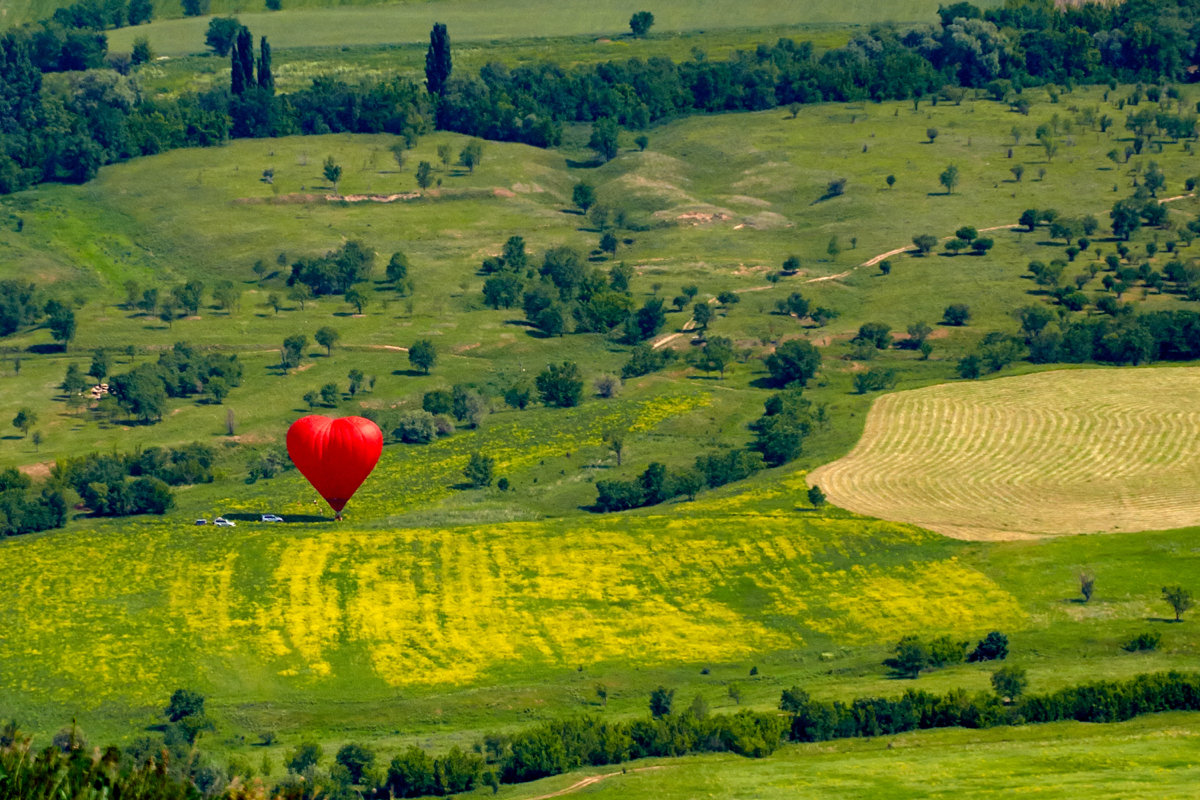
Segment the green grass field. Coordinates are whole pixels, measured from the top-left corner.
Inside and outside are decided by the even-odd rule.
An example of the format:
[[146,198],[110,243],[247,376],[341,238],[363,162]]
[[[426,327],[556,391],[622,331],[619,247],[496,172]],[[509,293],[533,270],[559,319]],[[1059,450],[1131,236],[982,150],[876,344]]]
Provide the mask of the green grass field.
[[[578,796],[590,798],[653,797],[674,800],[708,797],[735,800],[770,800],[790,798],[955,798],[959,797],[1002,798],[1015,794],[1058,798],[1079,796],[1116,799],[1192,798],[1200,772],[1197,756],[1200,732],[1193,714],[1163,714],[1115,725],[1068,723],[982,731],[949,730],[911,734],[883,739],[789,747],[762,762],[730,756],[654,760],[637,771],[612,773],[612,767],[595,773],[611,776],[578,791]],[[503,791],[499,796],[512,799],[542,797],[573,784],[591,773],[582,771]]]
[[[439,749],[492,730],[575,713],[642,714],[648,690],[663,683],[729,711],[733,684],[749,708],[772,709],[782,688],[800,683],[822,698],[898,693],[912,684],[889,678],[880,663],[901,634],[1006,632],[1034,690],[1196,664],[1194,620],[1167,626],[1160,586],[1200,584],[1194,528],[1016,542],[966,542],[805,502],[806,471],[851,452],[875,397],[853,394],[850,337],[862,322],[936,323],[947,302],[971,304],[971,326],[939,330],[928,362],[907,351],[880,352],[875,363],[898,369],[899,390],[949,382],[955,362],[989,330],[1016,331],[1011,309],[1040,300],[1024,275],[1028,260],[1058,258],[1063,247],[1038,235],[998,230],[989,256],[894,256],[891,275],[862,264],[923,234],[1012,224],[1028,206],[1099,215],[1131,188],[1133,163],[1114,169],[1104,156],[1125,134],[1081,129],[1075,111],[1105,104],[1099,91],[1075,90],[1053,105],[1040,92],[1028,118],[990,101],[832,105],[680,120],[648,130],[650,145],[593,168],[578,145],[554,151],[490,142],[476,171],[439,166],[440,188],[392,204],[334,198],[319,169],[328,154],[344,165],[341,195],[413,193],[415,164],[468,141],[446,133],[425,137],[397,168],[386,136],[297,137],[170,153],[107,168],[85,187],[48,186],[0,199],[0,276],[33,279],[78,306],[79,335],[67,353],[54,352],[44,328],[9,336],[0,360],[0,422],[28,405],[39,413],[40,448],[8,428],[0,461],[42,475],[54,458],[86,451],[207,440],[222,451],[217,482],[178,491],[178,509],[162,519],[72,520],[69,529],[0,542],[0,561],[14,591],[0,596],[0,710],[42,737],[76,717],[94,741],[131,740],[157,721],[166,696],[183,684],[205,692],[219,729],[204,742],[221,756],[260,757],[255,735],[276,730],[275,760],[306,737],[330,747],[360,737],[385,753],[411,741]],[[484,309],[478,265],[512,234],[524,235],[534,256],[561,242],[592,251],[600,234],[570,208],[571,187],[584,178],[636,219],[613,260],[633,265],[637,302],[696,283],[702,300],[735,289],[743,301],[720,311],[710,329],[748,351],[720,380],[680,364],[569,411],[495,409],[480,427],[424,447],[391,446],[342,523],[254,524],[258,513],[325,514],[297,474],[245,485],[246,458],[306,410],[300,396],[357,368],[378,378],[376,388],[323,413],[417,406],[424,391],[466,381],[492,391],[553,361],[578,360],[588,378],[619,369],[630,348],[594,334],[543,339],[521,323],[521,312]],[[818,782],[850,796],[909,796],[929,783],[985,793],[973,774],[994,769],[1033,791],[1040,749],[1062,755],[1048,793],[1076,784],[1149,797],[1145,785],[1119,783],[1095,763],[1146,762],[1133,776],[1160,776],[1165,797],[1194,778],[1189,761],[1155,749],[1163,737],[1194,738],[1194,724],[1129,726],[922,734],[887,752],[878,741],[790,751],[764,763],[715,758],[604,781],[588,794],[773,797]],[[596,479],[637,475],[652,459],[683,467],[705,450],[744,444],[764,402],[762,356],[780,341],[803,335],[823,348],[824,368],[807,392],[831,417],[794,464],[684,502],[620,515],[588,516]],[[69,362],[86,367],[93,347],[116,347],[118,372],[178,340],[240,352],[247,378],[221,405],[176,400],[163,422],[145,427],[68,409],[56,388]],[[417,289],[411,301],[376,283],[361,317],[337,297],[274,313],[266,304],[295,258],[332,249],[356,237],[381,254],[408,252]],[[120,307],[125,280],[166,289],[191,277],[238,282],[242,305],[167,323]],[[281,339],[328,324],[342,333],[331,355],[314,346],[296,371],[275,369]],[[1158,161],[1174,196],[1198,168],[1188,148],[1165,141],[1135,162]],[[473,451],[493,453],[513,489],[461,490],[461,467]],[[826,327],[807,327],[770,309],[794,290],[842,314]],[[991,670],[967,664],[921,676],[921,688],[986,690]],[[1056,399],[1066,378],[1025,363],[1005,372],[1044,374],[962,387],[992,397],[1021,381],[1045,381]],[[401,348],[428,336],[442,355],[431,376],[412,374]],[[1011,136],[1056,123],[1062,148],[1054,160]],[[1120,645],[1147,628],[1164,633],[1159,651],[1130,655]],[[1122,387],[1184,370],[1105,370]],[[1192,308],[1177,295],[1126,296],[1141,308]],[[765,277],[792,253],[802,258],[801,272],[771,285]],[[1074,602],[1080,570],[1098,576],[1092,603]],[[192,518],[236,514],[234,530],[191,527]],[[602,442],[614,430],[628,436],[623,467]],[[947,196],[937,178],[949,162],[960,167],[961,183]],[[1195,215],[1197,201],[1187,196],[1170,204],[1176,224]],[[1115,245],[1100,240],[1067,271],[1072,275]],[[821,200],[832,179],[847,178],[845,195]],[[672,312],[662,335],[679,332],[688,314]],[[226,407],[234,410],[238,435],[225,436]],[[1139,252],[1162,231],[1141,233],[1132,244]],[[609,706],[597,702],[596,683],[609,687]],[[271,267],[260,280],[250,269],[260,258]]]
[[[237,16],[258,35],[267,35],[274,48],[387,44],[428,43],[429,30],[436,21],[446,24],[454,41],[475,43],[544,36],[585,35],[613,38],[629,34],[630,5],[609,0],[583,5],[527,0],[507,5],[491,0],[434,0],[430,2],[377,5],[310,2],[295,10],[284,0],[285,12],[275,13],[247,6]],[[653,35],[663,36],[698,30],[709,31],[731,28],[762,27],[784,24],[868,24],[878,22],[927,22],[936,20],[937,4],[924,0],[892,0],[886,3],[854,2],[837,3],[826,0],[797,6],[761,0],[740,4],[735,15],[720,0],[673,0],[655,5]],[[208,17],[160,20],[147,25],[110,31],[110,47],[115,51],[128,51],[134,37],[147,35],[155,52],[171,56],[202,51]],[[231,3],[213,2],[213,13],[232,13]]]

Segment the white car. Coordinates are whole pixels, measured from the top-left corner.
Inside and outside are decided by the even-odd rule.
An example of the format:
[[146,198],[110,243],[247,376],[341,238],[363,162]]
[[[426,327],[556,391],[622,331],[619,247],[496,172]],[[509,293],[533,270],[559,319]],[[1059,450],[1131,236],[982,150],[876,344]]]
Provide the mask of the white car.
[[272,514],[265,514],[261,516],[261,522],[267,523],[284,522],[283,518],[279,516]]
[[213,524],[217,526],[224,527],[235,527],[236,523],[232,521],[226,519],[222,517],[218,517],[214,519]]

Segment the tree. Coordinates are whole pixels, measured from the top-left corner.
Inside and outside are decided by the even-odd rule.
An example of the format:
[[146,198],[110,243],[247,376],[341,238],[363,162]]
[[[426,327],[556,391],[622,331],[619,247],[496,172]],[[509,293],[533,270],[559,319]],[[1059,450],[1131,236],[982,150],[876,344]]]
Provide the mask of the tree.
[[938,241],[937,237],[931,234],[922,234],[913,237],[912,241],[918,252],[918,254],[924,256],[931,252],[937,245]]
[[820,488],[818,485],[814,485],[807,491],[807,497],[811,505],[815,508],[819,508],[825,505],[826,501],[826,495]]
[[304,742],[299,745],[288,756],[287,768],[289,772],[296,774],[302,774],[319,763],[323,755],[320,745],[314,742]]
[[694,366],[706,372],[719,371],[722,378],[727,367],[734,359],[733,340],[723,337],[711,337],[706,342],[703,348],[694,354],[691,360]]
[[926,135],[929,143],[931,144],[935,141],[939,134],[938,128],[931,127],[926,129]]
[[804,387],[820,367],[821,355],[815,346],[803,339],[785,341],[770,355],[766,358],[765,363],[773,381],[777,385],[786,387],[795,384]]
[[36,423],[38,419],[38,415],[31,409],[27,407],[21,407],[12,421],[12,426],[21,431],[23,436],[28,436],[29,431]]
[[365,773],[375,764],[375,754],[363,745],[354,743],[349,743],[340,747],[335,756],[336,762],[345,769],[351,784],[363,784]]
[[336,383],[325,383],[319,391],[320,398],[323,404],[329,407],[335,407],[339,399],[339,391]]
[[645,134],[635,137],[635,144],[639,149],[641,151],[645,151],[647,148],[649,143],[649,139]]
[[598,118],[593,122],[591,136],[588,143],[588,147],[596,150],[604,161],[610,161],[616,156],[619,150],[618,138],[619,130],[616,121],[609,117]]
[[63,381],[59,386],[69,398],[81,394],[84,390],[88,388],[89,383],[85,378],[78,364],[71,363],[68,367]]
[[1079,576],[1080,586],[1080,591],[1083,596],[1085,603],[1089,602],[1094,593],[1095,581],[1095,576],[1086,572],[1081,572]]
[[88,372],[97,382],[103,382],[110,372],[110,362],[108,352],[103,348],[97,348],[93,353],[92,360]]
[[1010,171],[1014,177],[1014,178],[1018,183],[1022,180],[1025,169],[1023,165],[1018,164],[1011,168],[1010,167]]
[[597,377],[594,382],[595,389],[598,396],[605,399],[610,399],[617,396],[620,392],[622,387],[622,381],[617,375],[606,373]]
[[535,378],[535,385],[545,405],[555,407],[572,407],[578,405],[582,398],[584,386],[578,366],[573,362],[565,361],[560,364],[551,364]]
[[674,690],[660,686],[651,692],[649,706],[653,718],[658,719],[671,714],[674,694]]
[[977,662],[1006,659],[1008,652],[1008,637],[999,631],[991,631],[983,639],[978,642],[976,647],[967,658],[967,662]]
[[962,326],[967,324],[971,317],[969,306],[961,303],[948,305],[944,310],[943,315],[943,320],[946,325],[955,326]]
[[410,267],[410,263],[406,254],[400,251],[393,253],[385,269],[385,277],[390,283],[398,284],[407,280]]
[[589,208],[595,204],[595,191],[593,186],[586,182],[579,182],[573,187],[572,202],[582,210],[586,214]]
[[960,377],[964,379],[978,379],[982,373],[982,359],[977,355],[971,354],[959,360],[956,369]]
[[644,37],[655,22],[654,16],[651,12],[645,11],[638,11],[631,16],[629,24],[632,34],[636,37]]
[[424,339],[416,342],[410,346],[408,356],[411,365],[428,375],[437,362],[437,352],[432,340]]
[[1024,668],[1009,665],[1001,668],[991,675],[991,679],[994,690],[1001,699],[1007,702],[1015,702],[1024,692],[1028,684],[1027,674]]
[[333,184],[334,195],[338,194],[338,187],[342,174],[342,167],[336,163],[335,158],[331,155],[326,158],[323,167],[323,175],[327,181]]
[[48,313],[49,317],[47,325],[54,340],[62,344],[65,351],[76,334],[76,320],[74,311],[60,304],[54,303]]
[[331,355],[332,346],[337,343],[340,337],[339,333],[334,329],[327,326],[319,328],[314,337],[315,341],[320,345],[326,348],[327,352],[327,357]]
[[712,318],[713,313],[711,305],[706,302],[698,302],[693,307],[693,319],[697,327],[706,330]]
[[1191,592],[1178,585],[1168,586],[1162,588],[1162,594],[1163,600],[1169,604],[1174,612],[1176,622],[1181,621],[1181,615],[1193,607],[1194,603]]
[[906,636],[901,639],[894,648],[894,656],[884,660],[883,664],[891,669],[898,677],[917,678],[920,672],[930,666],[930,656],[927,645],[914,636]]
[[441,95],[445,93],[445,88],[452,71],[452,61],[449,36],[446,25],[441,23],[435,23],[431,29],[430,38],[430,43],[426,56],[426,75],[427,91],[434,95]]
[[885,181],[889,189],[889,190],[893,188],[896,182],[896,178],[894,174],[890,174],[886,176]]
[[1038,223],[1040,215],[1037,209],[1027,209],[1020,214],[1019,224],[1026,226],[1029,231],[1033,231]]
[[958,183],[959,177],[959,173],[958,169],[955,165],[951,164],[940,174],[939,179],[940,183],[946,188],[948,194],[952,194],[955,187]]
[[41,431],[34,430],[32,434],[31,441],[35,447],[35,452],[40,452],[40,445],[43,441],[43,437]]
[[306,336],[302,334],[296,334],[285,338],[281,352],[281,364],[285,369],[297,367],[302,359],[304,349],[307,345],[308,341]]
[[471,455],[463,473],[473,488],[483,488],[491,485],[494,475],[495,459],[477,452]]
[[204,715],[205,696],[197,692],[185,689],[177,689],[173,693],[166,708],[163,713],[170,722],[177,722],[188,717]]
[[433,169],[431,164],[427,161],[421,161],[418,165],[415,175],[419,188],[424,190],[431,186],[434,180],[433,175]]
[[234,311],[240,306],[241,294],[240,289],[235,286],[232,281],[226,280],[222,280],[217,282],[213,289],[213,299],[221,309],[230,312]]
[[306,302],[312,298],[313,294],[311,288],[305,284],[297,282],[289,291],[288,298],[300,304],[301,310],[305,310]]
[[611,256],[615,256],[618,245],[618,240],[615,234],[610,231],[606,231],[601,237],[599,243],[599,249],[603,252],[607,253]]
[[277,316],[282,306],[282,300],[278,293],[269,293],[266,303],[273,311]]
[[243,26],[236,17],[214,17],[210,21],[205,38],[205,44],[217,55],[223,58],[229,56],[237,36]]
[[361,315],[369,300],[368,296],[356,287],[351,287],[346,290],[344,297],[345,302],[355,307],[355,313]]
[[[143,36],[135,38],[132,47],[130,58],[132,66],[137,66],[152,61],[155,56],[150,46],[148,38]],[[145,0],[133,0],[134,3],[141,2],[145,2]]]
[[468,168],[469,172],[473,172],[474,168],[482,162],[483,146],[481,141],[473,139],[464,147],[460,154],[460,160],[462,164]]
[[208,14],[212,0],[181,0],[184,16],[200,16]]
[[271,49],[266,36],[262,36],[260,40],[260,56],[258,62],[258,87],[265,92],[268,97],[274,94],[275,86],[271,61]]

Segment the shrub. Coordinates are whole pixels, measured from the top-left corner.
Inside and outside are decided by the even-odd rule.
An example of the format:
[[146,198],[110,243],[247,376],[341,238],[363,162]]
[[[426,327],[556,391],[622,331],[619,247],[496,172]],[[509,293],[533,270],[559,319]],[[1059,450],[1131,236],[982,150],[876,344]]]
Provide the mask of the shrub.
[[1151,651],[1156,650],[1161,640],[1161,635],[1157,632],[1145,632],[1138,635],[1126,643],[1123,647],[1126,651],[1132,652]]
[[1008,640],[1006,635],[997,631],[991,631],[977,645],[967,659],[970,662],[978,662],[994,660],[1004,660],[1008,653]]

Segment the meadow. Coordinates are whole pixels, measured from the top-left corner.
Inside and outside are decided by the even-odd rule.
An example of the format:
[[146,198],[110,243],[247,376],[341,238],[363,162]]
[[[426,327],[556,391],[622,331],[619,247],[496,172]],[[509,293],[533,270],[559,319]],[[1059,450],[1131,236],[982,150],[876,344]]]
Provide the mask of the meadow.
[[[447,25],[455,42],[487,43],[516,38],[576,35],[616,38],[629,35],[630,5],[608,0],[582,5],[536,0],[509,7],[491,0],[434,0],[420,3],[362,4],[336,4],[310,0],[303,8],[286,1],[284,14],[243,7],[237,11],[229,1],[213,0],[213,14],[233,13],[258,35],[267,35],[275,48],[326,46],[337,47],[382,44],[428,43],[429,30],[436,21]],[[868,24],[876,22],[935,22],[937,6],[921,0],[893,0],[884,4],[859,1],[844,3],[822,0],[797,6],[765,0],[740,3],[737,15],[731,15],[727,5],[717,0],[671,0],[659,3],[652,9],[655,19],[652,35],[667,36],[685,32],[805,24]],[[146,36],[157,54],[173,56],[202,51],[208,17],[162,19],[146,25],[109,32],[111,50],[128,52],[134,37]]]
[[[47,185],[0,199],[0,277],[33,279],[76,308],[80,332],[64,353],[41,327],[6,338],[0,364],[0,422],[27,406],[39,413],[40,445],[14,433],[0,441],[0,463],[41,475],[64,454],[204,440],[220,449],[218,481],[177,491],[178,508],[162,519],[96,520],[75,508],[67,529],[0,542],[9,591],[0,596],[0,710],[43,738],[74,717],[96,741],[128,741],[159,722],[165,697],[182,685],[204,691],[218,729],[202,742],[222,757],[275,759],[310,737],[328,749],[358,738],[385,752],[415,742],[439,751],[491,731],[576,713],[643,715],[649,690],[664,684],[721,708],[774,709],[781,689],[798,683],[822,699],[902,692],[880,663],[902,634],[951,634],[966,641],[1002,629],[1036,690],[1195,664],[1193,620],[1167,625],[1160,587],[1197,584],[1196,528],[1156,529],[1196,523],[1185,500],[1176,518],[1151,507],[1110,535],[966,543],[941,536],[947,518],[908,517],[903,503],[932,510],[923,484],[889,484],[887,507],[861,505],[877,484],[842,484],[835,471],[880,446],[882,476],[919,478],[885,414],[913,420],[933,396],[964,425],[933,457],[961,481],[965,458],[986,489],[976,446],[1027,443],[1043,482],[1078,475],[1078,508],[1104,516],[1123,492],[1185,490],[1193,369],[1069,370],[1017,363],[989,382],[957,383],[954,366],[990,330],[1017,331],[1012,309],[1044,299],[1025,273],[1029,260],[1058,258],[1065,248],[1043,234],[1000,229],[986,257],[905,253],[914,234],[1011,225],[1030,206],[1103,217],[1153,159],[1164,169],[1174,229],[1200,210],[1183,182],[1199,172],[1191,147],[1164,139],[1121,166],[1104,155],[1130,139],[1119,123],[1103,134],[1078,119],[1091,107],[1115,115],[1123,87],[1106,100],[1103,89],[1032,91],[1028,117],[994,101],[834,104],[677,120],[649,129],[644,151],[626,131],[617,158],[597,166],[578,125],[558,151],[488,141],[475,170],[438,160],[439,145],[457,154],[470,140],[442,132],[424,137],[395,164],[390,136],[295,137],[168,153],[109,167],[84,187]],[[794,797],[797,777],[869,796],[912,796],[935,768],[943,786],[986,793],[973,775],[990,769],[1033,791],[1040,749],[1061,756],[1058,783],[1147,793],[1098,769],[1136,759],[1170,791],[1195,777],[1160,741],[1194,738],[1194,724],[1178,722],[901,736],[898,753],[875,741],[792,749],[765,763],[699,759],[598,784],[588,793]],[[733,290],[742,302],[722,304],[706,335],[731,337],[740,355],[720,379],[678,363],[574,409],[507,410],[496,395],[552,362],[579,361],[588,379],[619,370],[631,348],[596,333],[546,338],[525,324],[521,311],[485,308],[479,264],[517,233],[534,256],[559,243],[579,247],[600,268],[629,263],[636,303],[696,285],[702,301]],[[280,440],[308,392],[357,368],[377,378],[374,390],[317,410],[329,414],[419,407],[423,392],[467,382],[489,394],[493,413],[478,427],[424,446],[393,445],[337,526],[298,474],[245,484],[247,458]],[[818,344],[826,360],[805,395],[826,407],[830,420],[795,462],[696,498],[618,515],[589,515],[596,479],[637,475],[652,459],[682,468],[703,452],[744,445],[767,396],[762,355],[797,336]],[[145,426],[68,408],[57,387],[70,362],[86,368],[94,347],[112,348],[121,371],[180,341],[240,353],[247,376],[222,404],[176,400],[162,422]],[[286,57],[291,29],[343,37],[358,18],[366,35],[418,42],[442,12],[457,43],[512,35],[511,52],[539,57],[530,35],[579,33],[574,58],[593,59],[592,31],[620,32],[626,11],[595,4],[569,21],[546,5],[533,30],[483,29],[481,5],[449,2],[242,16]],[[294,259],[328,251],[358,238],[379,255],[362,314],[335,296],[271,309]],[[167,322],[123,306],[125,281],[166,289],[192,278],[235,281],[241,304]],[[892,348],[867,359],[849,343],[863,322],[936,325],[931,357]],[[595,249],[601,232],[572,205],[572,188],[583,179],[633,219],[611,259]],[[1028,504],[1006,515],[1003,532],[1066,532],[1064,498],[1018,485]],[[312,345],[296,370],[278,368],[279,342],[328,324],[342,335],[331,353]],[[921,676],[920,689],[987,691],[991,670],[967,663]],[[1036,421],[1066,396],[1092,402],[1057,451]],[[167,21],[117,37],[149,32],[164,52],[194,52],[203,20]],[[663,36],[628,48],[678,47],[716,5],[681,23],[683,4],[655,10]],[[474,451],[492,455],[511,488],[464,489],[460,470]],[[841,314],[823,327],[772,311],[794,291]],[[898,394],[854,393],[852,378],[872,364],[896,369]],[[408,253],[415,292],[404,298],[378,278],[393,251]],[[430,376],[411,370],[402,349],[421,337],[435,341],[441,358]],[[802,22],[859,21],[867,6],[815,4]],[[1138,309],[1193,308],[1181,295],[1129,292]],[[739,26],[784,24],[778,3],[747,6]],[[1121,645],[1148,628],[1164,634],[1158,651],[1131,654]],[[937,325],[948,302],[970,303],[970,326]],[[1082,272],[1115,245],[1104,236],[1067,271]],[[566,776],[506,793],[529,798],[579,779]],[[972,434],[965,423],[993,406],[1009,415]],[[413,172],[421,160],[435,165],[435,186],[418,193]],[[1097,575],[1097,597],[1075,603],[1081,570]],[[811,481],[826,486],[834,504],[814,509],[805,494]],[[690,311],[670,311],[660,338],[683,332]],[[1052,160],[1033,137],[1044,123],[1061,144]],[[336,191],[320,173],[327,155],[345,167]],[[1113,386],[1143,388],[1107,407],[1095,399]],[[230,531],[190,525],[219,513],[239,521]],[[613,432],[628,440],[621,466],[603,440]],[[1131,245],[1141,254],[1166,231],[1141,231]],[[796,274],[767,280],[793,254],[802,262]],[[949,163],[960,171],[952,194],[937,179]],[[268,511],[295,520],[273,528],[253,521]],[[1173,466],[1151,448],[1179,441]],[[682,354],[695,349],[695,333],[670,340]],[[715,34],[732,48],[750,28]],[[388,64],[385,50],[345,56]],[[1055,458],[1068,447],[1105,460]],[[1013,418],[1038,438],[1017,442]],[[249,744],[265,732],[279,736],[268,748]],[[169,64],[153,79],[172,92]],[[893,250],[888,275],[872,262]],[[1181,108],[1200,98],[1185,85]]]
[[[760,762],[729,755],[656,760],[638,768],[612,774],[612,767],[595,773],[610,776],[578,790],[580,796],[592,798],[659,797],[669,800],[704,797],[737,798],[900,798],[1008,797],[1015,793],[1041,797],[1066,797],[1081,792],[1092,798],[1191,798],[1199,772],[1195,756],[1200,731],[1192,714],[1162,714],[1116,725],[1067,723],[982,731],[949,730],[901,735],[887,739],[791,746]],[[582,772],[503,790],[498,796],[512,799],[546,797],[556,790],[575,784],[590,773]]]

